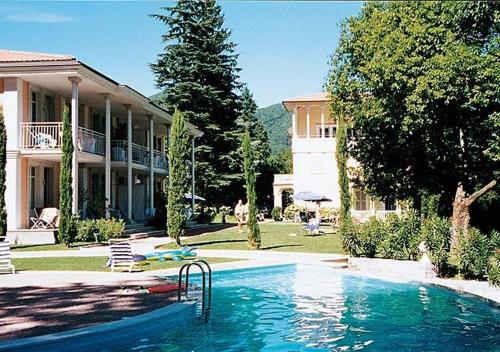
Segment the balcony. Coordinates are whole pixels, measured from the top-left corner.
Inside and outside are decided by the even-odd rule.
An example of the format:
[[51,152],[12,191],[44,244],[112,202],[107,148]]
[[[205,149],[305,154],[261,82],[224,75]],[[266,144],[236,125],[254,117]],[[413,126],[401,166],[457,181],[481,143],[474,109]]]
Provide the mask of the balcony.
[[295,153],[307,152],[308,153],[315,152],[320,153],[331,152],[331,153],[335,152],[336,144],[336,139],[332,137],[321,137],[311,136],[310,138],[297,136],[292,139],[292,151]]
[[[113,161],[128,162],[128,142],[121,140],[112,140],[111,145],[112,152],[111,159]],[[133,143],[132,144],[132,162],[139,165],[150,166],[149,148]],[[166,170],[167,168],[167,162],[166,155],[159,151],[154,150],[153,155],[153,166],[156,168]]]
[[[60,151],[62,148],[62,122],[23,122],[20,124],[21,144],[21,149],[32,151],[51,151],[49,150]],[[79,151],[103,156],[105,153],[105,135],[101,133],[85,128],[79,126],[78,131],[78,143],[77,147]]]

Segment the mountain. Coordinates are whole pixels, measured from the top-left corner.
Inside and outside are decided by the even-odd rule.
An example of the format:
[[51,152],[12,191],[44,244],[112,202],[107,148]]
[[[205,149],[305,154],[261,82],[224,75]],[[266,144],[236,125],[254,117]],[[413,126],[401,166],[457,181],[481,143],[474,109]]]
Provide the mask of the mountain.
[[[291,113],[287,112],[281,103],[277,103],[263,108],[258,108],[256,111],[256,115],[259,121],[261,121],[268,135],[272,151],[273,155],[274,154],[286,148],[290,147],[290,139],[288,135],[288,129],[291,128]],[[161,92],[150,97],[150,99],[155,100],[161,96]]]
[[257,109],[256,114],[257,118],[262,122],[268,134],[269,140],[273,154],[278,152],[283,149],[290,147],[290,139],[288,135],[288,130],[291,126],[291,113],[287,112],[281,103],[277,103],[264,108]]

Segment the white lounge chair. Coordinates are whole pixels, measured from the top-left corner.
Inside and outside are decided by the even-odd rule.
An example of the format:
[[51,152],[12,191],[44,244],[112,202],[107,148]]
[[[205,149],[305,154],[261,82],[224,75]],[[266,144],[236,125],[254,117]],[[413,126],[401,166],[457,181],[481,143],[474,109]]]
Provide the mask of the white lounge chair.
[[110,262],[111,270],[113,273],[115,268],[123,268],[128,269],[129,273],[131,272],[135,264],[133,258],[131,247],[130,243],[125,240],[109,240],[111,256],[110,257]]
[[0,272],[3,271],[8,271],[13,273],[11,274],[15,274],[15,268],[13,264],[12,266],[10,255],[10,245],[9,241],[5,240],[2,241],[1,237],[0,239]]
[[30,219],[33,224],[31,228],[34,229],[56,229],[56,221],[60,211],[56,208],[44,208],[41,213],[39,217],[31,217]]

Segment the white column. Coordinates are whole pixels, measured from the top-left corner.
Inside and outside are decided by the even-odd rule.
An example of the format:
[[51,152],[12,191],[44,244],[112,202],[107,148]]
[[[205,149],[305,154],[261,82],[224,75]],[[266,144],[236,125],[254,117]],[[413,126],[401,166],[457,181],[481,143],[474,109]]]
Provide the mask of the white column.
[[307,117],[306,115],[307,120],[305,121],[307,121],[306,128],[307,128],[306,135],[307,139],[310,139],[310,108],[308,105],[307,110]]
[[81,81],[81,79],[77,77],[69,77],[69,80],[72,84],[71,112],[72,139],[74,148],[72,162],[72,211],[75,216],[78,212],[78,184],[79,186],[78,177],[78,151],[79,147],[78,138],[78,130],[79,118],[78,114],[79,106],[79,84]]
[[111,188],[111,99],[109,94],[103,94],[105,101],[105,200],[106,218],[110,219],[110,214]]
[[191,200],[192,212],[194,215],[195,209],[195,138],[194,135],[191,141],[191,176],[192,180],[191,191]]
[[24,98],[23,81],[16,78],[6,78],[4,81],[3,104],[3,108],[5,128],[7,136],[6,147],[7,151],[5,168],[6,184],[5,197],[7,213],[7,222],[8,230],[15,230],[23,227],[22,218],[22,207],[24,203],[27,209],[29,205],[27,196],[23,201],[21,192],[22,186],[22,160],[19,153],[19,147],[21,143],[19,139],[20,124],[23,119]]
[[132,168],[132,129],[133,131],[132,124],[132,110],[130,105],[126,105],[127,111],[127,221],[132,222],[132,186],[133,181]]
[[324,138],[325,138],[325,108],[323,105],[321,112],[321,137]]
[[154,122],[153,117],[151,114],[149,117],[148,115],[149,121],[149,145],[150,167],[150,174],[149,178],[150,178],[149,186],[150,192],[149,190],[150,199],[149,197],[150,203],[150,209],[152,210],[154,207],[154,145],[153,141],[154,133]]
[[292,137],[295,138],[297,137],[297,121],[298,109],[296,106],[293,110],[292,115]]

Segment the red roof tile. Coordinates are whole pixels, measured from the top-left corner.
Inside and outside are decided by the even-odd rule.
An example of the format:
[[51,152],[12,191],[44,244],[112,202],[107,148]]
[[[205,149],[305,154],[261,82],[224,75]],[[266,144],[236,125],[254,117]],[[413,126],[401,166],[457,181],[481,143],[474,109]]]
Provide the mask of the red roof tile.
[[49,61],[64,61],[75,60],[75,57],[67,55],[58,55],[41,53],[29,52],[14,51],[10,50],[4,50],[0,49],[0,62],[26,62]]

